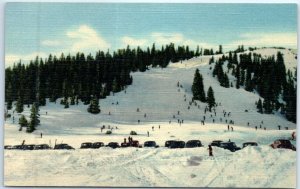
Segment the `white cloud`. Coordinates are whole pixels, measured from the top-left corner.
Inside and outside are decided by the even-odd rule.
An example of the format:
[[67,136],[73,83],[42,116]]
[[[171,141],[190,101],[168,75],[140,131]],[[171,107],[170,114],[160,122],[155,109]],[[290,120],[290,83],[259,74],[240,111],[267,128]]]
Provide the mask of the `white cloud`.
[[112,46],[97,32],[97,31],[90,27],[86,25],[82,25],[75,29],[67,31],[64,35],[58,36],[60,40],[57,39],[53,40],[48,40],[48,39],[41,41],[40,45],[47,47],[54,47],[56,50],[49,52],[49,50],[42,49],[41,52],[33,52],[29,54],[13,54],[13,53],[5,55],[5,67],[11,66],[15,63],[19,62],[20,60],[24,63],[28,63],[32,60],[34,60],[36,56],[42,57],[43,58],[47,58],[50,53],[53,55],[59,56],[62,52],[66,54],[67,53],[78,53],[76,52],[92,53],[97,51],[100,49],[105,51]]
[[122,46],[124,47],[128,45],[133,47],[137,47],[138,46],[143,47],[147,45],[148,41],[147,39],[136,39],[131,37],[125,36],[121,38],[121,40],[123,44]]
[[61,44],[61,42],[57,40],[45,40],[40,43],[44,46],[48,46],[53,47],[60,46]]
[[84,52],[92,52],[96,51],[100,49],[106,50],[106,49],[110,48],[111,45],[107,42],[106,43],[105,39],[92,28],[86,25],[81,25],[80,27],[75,30],[71,31],[68,31],[66,34],[68,38],[67,40],[69,40],[68,44],[72,44],[64,50],[72,52],[79,52],[77,51]]
[[28,63],[32,60],[34,60],[37,56],[44,59],[45,58],[49,57],[48,56],[46,53],[42,52],[33,52],[33,53],[25,55],[17,54],[6,54],[5,57],[5,67],[13,66],[14,63],[18,63],[21,60],[22,63]]
[[186,45],[190,46],[191,49],[195,49],[199,44],[199,47],[208,48],[217,48],[218,46],[214,44],[207,43],[201,42],[185,37],[183,34],[179,33],[172,33],[152,32],[154,33],[150,33],[147,37],[138,39],[137,38],[125,36],[121,38],[122,43],[123,45],[122,46],[124,47],[128,45],[135,47],[136,46],[144,47],[151,46],[153,42],[154,43],[155,43],[157,47],[168,44],[173,43],[176,45]]
[[257,46],[255,47],[260,47],[267,46],[265,47],[278,46],[290,48],[296,48],[297,46],[297,33],[293,33],[291,32],[289,33],[248,33],[242,34],[240,35],[240,39],[226,45],[226,48],[237,48],[238,45],[250,46],[252,47]]

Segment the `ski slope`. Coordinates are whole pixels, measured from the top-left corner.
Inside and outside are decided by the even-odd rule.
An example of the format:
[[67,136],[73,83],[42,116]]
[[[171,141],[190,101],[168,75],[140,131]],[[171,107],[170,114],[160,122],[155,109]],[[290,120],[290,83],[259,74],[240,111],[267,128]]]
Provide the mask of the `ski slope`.
[[[259,99],[259,95],[254,92],[248,92],[241,88],[222,88],[216,78],[212,77],[212,71],[214,64],[208,65],[211,56],[201,56],[189,60],[171,64],[166,68],[153,68],[143,73],[137,72],[132,74],[134,83],[125,90],[100,100],[101,113],[97,115],[89,114],[86,110],[88,106],[82,104],[65,109],[58,103],[49,103],[40,109],[41,124],[34,133],[28,134],[23,131],[18,131],[19,127],[17,123],[20,115],[11,112],[14,118],[7,119],[5,123],[5,145],[16,145],[25,140],[27,144],[42,144],[67,143],[78,149],[82,142],[121,142],[129,136],[130,131],[134,130],[139,134],[133,137],[142,143],[148,140],[154,140],[162,147],[167,139],[185,140],[200,139],[206,147],[197,149],[183,149],[173,150],[164,148],[152,149],[142,149],[130,148],[113,150],[106,148],[95,150],[56,151],[5,151],[4,156],[5,174],[5,185],[31,186],[35,185],[42,186],[148,186],[182,186],[239,187],[296,187],[296,152],[289,150],[273,150],[268,146],[275,140],[281,138],[288,139],[296,128],[296,124],[290,122],[278,113],[268,115],[257,113],[255,102]],[[212,85],[217,103],[216,114],[204,111],[206,104],[196,101],[191,104],[192,98],[191,87],[196,67],[203,76],[205,91]],[[260,147],[249,147],[238,152],[234,153],[218,148],[213,149],[215,154],[213,158],[208,157],[207,145],[213,140],[221,140],[228,141],[229,139],[239,146],[244,142],[257,141]],[[284,55],[286,66],[291,69],[297,66],[297,62],[290,50],[280,50]],[[275,55],[279,49],[260,49],[253,51],[264,55]],[[112,135],[105,135],[106,129],[101,133],[100,129],[102,125],[114,127]],[[227,130],[227,121],[234,120],[233,132]],[[24,114],[28,119],[30,112],[30,108],[25,108]],[[289,130],[278,130],[278,124],[283,129],[287,126]],[[199,124],[205,115],[205,125]],[[230,116],[224,116],[223,111],[230,112]],[[178,124],[178,120],[184,120],[183,124]],[[229,76],[230,81],[234,81],[233,77]],[[178,82],[183,87],[177,87]],[[216,55],[215,60],[221,55]],[[146,136],[149,130],[150,136]],[[43,132],[43,138],[39,137]]]

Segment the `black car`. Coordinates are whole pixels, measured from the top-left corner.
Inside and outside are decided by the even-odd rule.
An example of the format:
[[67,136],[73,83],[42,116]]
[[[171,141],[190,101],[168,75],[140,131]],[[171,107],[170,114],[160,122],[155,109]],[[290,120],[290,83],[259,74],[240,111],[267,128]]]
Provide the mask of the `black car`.
[[212,141],[210,145],[213,146],[221,147],[220,146],[220,144],[224,141],[219,140],[215,140],[213,141]]
[[114,148],[112,149],[119,148],[120,147],[118,143],[116,142],[112,142],[108,143],[107,147],[109,147]]
[[187,140],[185,147],[188,148],[202,147],[203,146],[200,140],[189,140],[188,142]]
[[145,142],[144,143],[144,147],[152,147],[157,148],[160,146],[156,145],[156,142],[154,141],[147,141]]
[[92,148],[93,144],[94,143],[88,142],[84,142],[86,143],[82,143],[80,149],[87,149]]
[[11,149],[14,150],[23,150],[24,146],[25,145],[14,145],[14,147],[13,145]]
[[4,149],[9,150],[13,149],[12,148],[12,146],[10,145],[6,145],[5,144]]
[[92,148],[97,149],[104,146],[104,143],[102,142],[96,142],[92,144]]
[[54,148],[56,150],[64,150],[62,149],[70,150],[74,150],[74,148],[73,147],[68,145],[69,144],[56,144]]
[[290,149],[294,151],[296,151],[296,147],[288,140],[284,139],[277,139],[279,140],[275,140],[271,145],[271,147],[275,149],[278,148],[283,148]]
[[176,141],[174,140],[169,140],[165,142],[165,147],[170,147],[170,145],[174,142]]
[[183,141],[175,141],[171,143],[169,147],[170,148],[184,148],[185,146],[185,142]]
[[35,150],[44,150],[53,149],[47,144],[38,144],[40,145],[36,145],[34,149]]
[[247,143],[243,143],[243,148],[244,148],[248,146],[257,146],[259,145],[255,142],[245,142]]
[[35,146],[36,145],[30,144],[32,145],[25,145],[23,146],[23,150],[34,150]]
[[229,150],[232,152],[234,152],[241,149],[239,146],[238,148],[234,142],[222,142],[219,147]]

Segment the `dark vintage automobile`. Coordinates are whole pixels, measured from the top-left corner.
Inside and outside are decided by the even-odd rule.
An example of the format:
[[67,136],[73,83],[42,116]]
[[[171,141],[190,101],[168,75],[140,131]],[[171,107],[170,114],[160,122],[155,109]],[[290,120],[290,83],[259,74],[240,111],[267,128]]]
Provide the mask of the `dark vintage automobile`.
[[6,150],[11,150],[12,148],[12,146],[10,145],[5,145],[4,148]]
[[29,145],[23,145],[23,150],[34,150],[35,149],[35,145],[31,144]]
[[94,143],[88,142],[84,142],[86,143],[82,143],[80,149],[88,149],[92,148],[93,144]]
[[202,147],[203,146],[200,140],[189,140],[188,142],[187,140],[185,147],[188,148]]
[[165,142],[165,147],[170,147],[170,145],[174,142],[176,141],[174,140],[169,140]]
[[104,146],[104,143],[102,142],[96,142],[92,144],[92,148],[97,149]]
[[283,139],[277,139],[279,140],[275,140],[270,146],[275,149],[277,148],[281,148],[290,149],[294,151],[296,151],[296,147],[292,144],[291,143],[289,140]]
[[54,148],[56,150],[74,150],[74,148],[73,147],[68,145],[69,144],[56,144]]
[[14,145],[14,147],[13,145],[11,149],[14,150],[23,150],[24,149],[24,145]]
[[135,140],[132,140],[134,141],[123,143],[125,142],[121,143],[121,147],[139,147],[139,141]]
[[239,150],[242,148],[235,146],[237,145],[233,142],[222,142],[219,147],[229,150],[232,152],[234,152]]
[[185,146],[185,142],[183,141],[175,141],[171,143],[169,147],[170,148],[174,149],[175,148],[184,148]]
[[255,142],[247,142],[243,143],[243,148],[247,147],[248,146],[257,146],[259,145]]
[[144,142],[144,147],[152,147],[156,148],[160,147],[157,145],[155,141],[148,141]]
[[210,145],[213,146],[220,147],[220,144],[224,141],[220,140],[216,140],[212,141]]
[[119,145],[119,143],[115,142],[111,142],[109,143],[108,143],[107,147],[109,147],[113,148],[113,149],[121,147]]
[[40,145],[36,145],[34,149],[35,150],[44,150],[53,149],[47,144],[38,144]]

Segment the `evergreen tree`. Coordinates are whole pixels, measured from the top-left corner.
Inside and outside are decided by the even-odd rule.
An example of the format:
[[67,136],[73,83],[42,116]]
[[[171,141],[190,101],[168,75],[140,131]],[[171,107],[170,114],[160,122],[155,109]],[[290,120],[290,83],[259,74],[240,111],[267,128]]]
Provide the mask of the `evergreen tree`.
[[194,77],[194,79],[192,87],[193,99],[196,100],[200,100],[201,102],[205,102],[206,100],[205,95],[203,82],[203,78],[201,74],[199,73],[199,69],[196,69]]
[[263,103],[264,113],[269,114],[273,113],[272,112],[272,108],[273,110],[272,105],[271,101],[267,98],[266,98]]
[[24,109],[23,108],[24,104],[23,106],[23,101],[20,96],[19,97],[16,104],[16,109],[15,109],[17,113],[19,113],[23,112]]
[[27,127],[28,126],[28,122],[24,115],[22,115],[19,119],[19,123],[21,127]]
[[28,126],[26,132],[30,133],[33,132],[40,123],[38,109],[38,107],[35,102],[32,106],[31,110],[30,121]]
[[226,73],[224,75],[224,84],[223,85],[225,88],[229,88],[229,79]]
[[235,72],[236,80],[236,88],[239,89],[240,87],[240,67],[241,66],[237,65],[236,74]]
[[208,102],[209,111],[211,111],[211,108],[215,106],[215,102],[214,93],[212,87],[210,86],[207,93],[207,104]]
[[259,113],[263,113],[263,108],[261,99],[259,99],[257,104],[257,108]]
[[99,102],[98,98],[94,97],[91,101],[88,109],[86,110],[91,113],[96,114],[100,113]]

